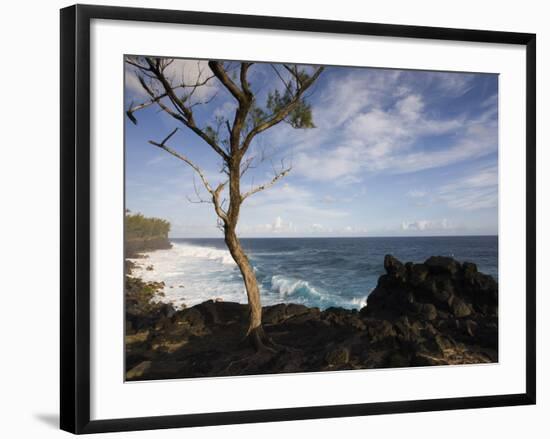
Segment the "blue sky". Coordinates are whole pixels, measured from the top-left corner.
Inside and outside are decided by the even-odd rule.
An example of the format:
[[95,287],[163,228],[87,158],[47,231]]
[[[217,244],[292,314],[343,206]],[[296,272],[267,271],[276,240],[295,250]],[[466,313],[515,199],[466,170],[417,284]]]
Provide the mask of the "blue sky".
[[[272,179],[274,167],[292,166],[291,172],[272,187],[245,200],[242,208],[238,231],[242,237],[325,236],[417,236],[498,234],[498,75],[336,67],[327,67],[309,94],[316,128],[299,130],[282,123],[259,135],[249,152],[266,159],[243,178],[243,191]],[[178,123],[154,106],[136,113],[137,126],[126,119],[126,206],[132,211],[168,219],[172,223],[172,237],[221,237],[211,204],[189,202],[196,198],[192,169],[164,151],[149,144],[149,140],[161,141]],[[170,146],[184,153],[203,169],[212,185],[223,181],[219,157],[196,135],[180,124],[180,130],[169,141]],[[215,79],[192,96],[198,101],[213,99],[208,104],[194,106],[196,119],[200,125],[212,124],[217,116],[232,118],[236,102]],[[283,86],[270,65],[256,64],[250,68],[249,79],[260,103],[264,103],[267,92]],[[207,63],[188,60],[178,60],[170,67],[172,76],[191,80],[209,75]],[[131,67],[126,66],[126,106],[144,101],[144,94]],[[201,190],[198,177],[195,186]]]

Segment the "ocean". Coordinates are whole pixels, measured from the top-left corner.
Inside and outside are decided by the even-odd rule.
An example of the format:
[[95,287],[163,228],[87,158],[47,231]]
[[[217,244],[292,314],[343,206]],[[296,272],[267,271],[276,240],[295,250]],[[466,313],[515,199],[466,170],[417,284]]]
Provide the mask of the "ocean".
[[[260,286],[263,305],[285,302],[299,303],[324,309],[333,306],[358,309],[364,306],[369,293],[375,288],[378,277],[384,273],[383,263],[384,255],[391,254],[402,261],[422,262],[432,255],[451,256],[460,261],[470,261],[477,264],[479,270],[498,279],[498,236],[461,236],[457,237],[375,237],[331,238],[245,238],[241,240],[254,268]],[[141,267],[133,272],[144,280],[165,281],[165,300],[180,305],[191,306],[210,299],[247,303],[246,295],[239,271],[232,259],[222,239],[171,239],[173,249],[152,251],[147,259],[135,260]]]

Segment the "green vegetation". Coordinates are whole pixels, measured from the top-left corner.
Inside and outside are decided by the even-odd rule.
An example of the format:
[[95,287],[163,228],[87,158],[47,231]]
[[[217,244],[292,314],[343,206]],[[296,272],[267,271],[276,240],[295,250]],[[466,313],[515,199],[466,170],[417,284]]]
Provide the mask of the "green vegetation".
[[146,240],[158,238],[162,238],[166,239],[170,230],[170,223],[164,219],[156,218],[148,218],[140,213],[133,214],[127,209],[125,217],[125,238],[127,241],[138,240]]
[[[144,252],[162,249],[167,249],[171,248],[171,244],[167,237],[170,230],[170,223],[163,219],[146,217],[140,213],[132,213],[126,209],[125,222],[125,258],[138,258],[143,257]],[[127,266],[127,272],[131,271],[131,266]]]
[[165,286],[164,282],[145,282],[137,277],[126,276],[125,288],[126,300],[126,313],[134,315],[146,315],[151,314],[157,311],[161,303],[158,299],[164,296],[163,290]]

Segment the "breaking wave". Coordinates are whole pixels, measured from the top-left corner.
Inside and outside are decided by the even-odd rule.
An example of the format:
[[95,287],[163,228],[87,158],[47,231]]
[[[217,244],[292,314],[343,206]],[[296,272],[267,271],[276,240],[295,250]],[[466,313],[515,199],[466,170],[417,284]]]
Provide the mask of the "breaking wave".
[[309,284],[309,282],[303,280],[288,278],[282,275],[274,275],[271,279],[271,283],[273,291],[278,292],[281,297],[286,299],[287,297],[297,295],[304,295],[306,296],[311,295],[320,296],[322,294]]
[[283,275],[273,275],[271,278],[271,288],[264,296],[269,297],[272,302],[287,302],[300,303],[309,306],[316,306],[323,309],[333,306],[348,308],[355,308],[359,309],[365,306],[367,296],[349,298],[333,294],[311,285],[309,281]]
[[[379,276],[384,273],[383,260],[386,253],[391,252],[401,259],[421,262],[431,255],[453,253],[459,259],[477,261],[481,270],[498,277],[498,237],[445,237],[441,238],[341,238],[313,239],[303,238],[243,239],[242,244],[252,264],[260,287],[263,305],[269,305],[284,302],[292,302],[321,308],[338,307],[361,309],[365,305],[368,295],[376,285]],[[247,299],[241,275],[222,239],[172,239],[172,249],[149,252],[147,259],[134,259],[139,266],[133,274],[147,281],[165,281],[165,300],[189,306],[212,299],[246,303]]]
[[228,250],[185,244],[174,244],[173,247],[174,252],[179,256],[186,258],[193,258],[206,259],[218,262],[225,265],[236,265],[229,251]]
[[[133,273],[146,281],[165,281],[164,300],[180,305],[192,306],[207,300],[220,300],[246,303],[247,299],[239,270],[227,249],[204,245],[197,245],[184,242],[173,242],[173,248],[148,253],[147,258],[133,260],[137,265]],[[328,291],[324,288],[312,285],[311,281],[295,276],[271,273],[283,270],[281,259],[289,259],[289,251],[249,253],[260,286],[263,305],[269,305],[284,302],[300,303],[309,306],[316,306],[324,309],[334,305],[349,308],[361,308],[366,301],[366,297],[345,297]],[[292,252],[294,258],[299,258],[299,252]],[[311,273],[320,274],[319,269],[313,269]]]

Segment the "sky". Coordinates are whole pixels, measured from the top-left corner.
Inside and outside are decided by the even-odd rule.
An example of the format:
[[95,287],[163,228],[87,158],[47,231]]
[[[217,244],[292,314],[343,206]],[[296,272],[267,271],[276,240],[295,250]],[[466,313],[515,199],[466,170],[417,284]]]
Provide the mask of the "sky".
[[[409,236],[498,235],[498,74],[419,71],[327,66],[315,84],[307,93],[316,128],[296,129],[283,122],[257,136],[248,153],[264,160],[242,178],[243,191],[271,180],[276,170],[290,166],[292,171],[273,186],[246,199],[242,205],[238,232],[241,237]],[[223,181],[220,159],[201,138],[162,111],[156,106],[136,112],[137,126],[125,117],[126,207],[132,211],[170,220],[172,237],[221,237],[213,205],[196,201],[206,198],[200,181],[188,165],[148,142],[160,142],[176,127],[180,128],[167,144],[187,156],[203,170],[211,186]],[[220,116],[232,120],[237,102],[215,78],[194,93],[192,99],[205,104],[193,106],[195,118],[200,126],[213,125]],[[272,65],[257,63],[250,68],[249,81],[259,104],[264,104],[269,90],[282,89],[283,85]],[[169,67],[169,75],[189,82],[211,75],[206,61],[177,60]],[[125,104],[127,108],[147,99],[131,65],[125,65]]]

